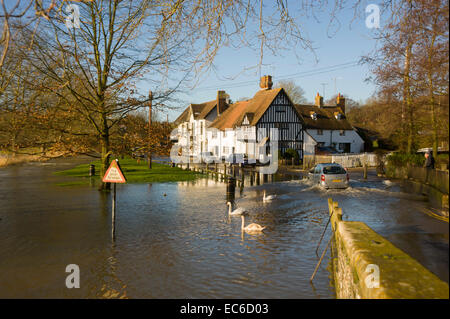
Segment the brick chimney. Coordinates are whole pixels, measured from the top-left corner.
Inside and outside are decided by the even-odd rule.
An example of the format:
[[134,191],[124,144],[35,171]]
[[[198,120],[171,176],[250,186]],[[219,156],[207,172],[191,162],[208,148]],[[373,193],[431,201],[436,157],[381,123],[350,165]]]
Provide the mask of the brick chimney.
[[218,92],[217,90],[217,114],[218,116],[226,110],[227,106],[227,95],[225,91],[223,91],[219,90]]
[[318,108],[323,107],[323,97],[320,96],[318,92],[315,98],[315,106],[320,107]]
[[345,98],[339,93],[337,97],[336,104],[336,106],[340,107],[342,110],[343,114],[345,114]]
[[272,89],[273,82],[272,81],[272,76],[270,75],[266,75],[262,77],[261,76],[260,83],[260,87],[261,89],[265,89],[269,90]]

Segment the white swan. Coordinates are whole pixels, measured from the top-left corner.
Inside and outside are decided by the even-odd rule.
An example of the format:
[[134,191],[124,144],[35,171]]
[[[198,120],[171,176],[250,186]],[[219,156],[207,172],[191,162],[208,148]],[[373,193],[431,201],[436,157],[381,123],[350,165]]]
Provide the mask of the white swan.
[[266,192],[264,189],[263,202],[270,201],[274,199],[275,199],[276,195],[270,195],[266,197]]
[[240,207],[236,209],[233,212],[232,210],[232,206],[231,202],[227,202],[228,208],[229,206],[229,210],[228,212],[230,216],[236,216],[241,215],[247,211],[245,209]]
[[393,184],[394,183],[389,180],[383,180],[383,184],[384,184],[388,187],[392,186]]
[[258,224],[254,223],[244,226],[245,224],[245,214],[242,214],[241,217],[242,222],[241,225],[241,230],[250,233],[261,232],[267,227],[264,227]]

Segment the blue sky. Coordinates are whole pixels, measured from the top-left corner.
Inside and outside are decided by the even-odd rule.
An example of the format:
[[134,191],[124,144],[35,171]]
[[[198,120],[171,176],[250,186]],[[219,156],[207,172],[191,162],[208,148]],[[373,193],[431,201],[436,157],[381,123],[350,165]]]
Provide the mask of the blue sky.
[[[350,63],[359,61],[362,56],[367,54],[376,47],[373,38],[373,29],[368,29],[365,24],[366,15],[363,10],[361,16],[354,19],[353,9],[349,8],[339,12],[340,28],[330,37],[327,32],[329,25],[329,13],[320,13],[316,16],[320,21],[312,18],[308,19],[302,18],[302,28],[312,42],[315,49],[315,54],[297,47],[297,57],[292,50],[284,51],[275,57],[267,50],[264,55],[263,66],[261,70],[262,75],[268,74],[272,75],[275,85],[278,80],[288,78],[293,80],[304,89],[306,98],[312,102],[318,91],[322,96],[325,89],[325,100],[335,94],[335,82],[336,92],[340,92],[357,101],[364,101],[374,93],[375,86],[364,81],[370,74],[367,66],[355,65]],[[217,90],[225,90],[230,96],[233,101],[243,97],[252,97],[259,89],[259,71],[255,69],[243,72],[247,68],[256,64],[259,58],[259,52],[248,49],[235,49],[224,46],[219,53],[215,60],[216,70],[201,77],[197,86],[187,94],[183,94],[178,97],[186,102],[179,111],[169,111],[169,120],[174,120],[189,103],[199,103],[215,99]],[[326,83],[325,88],[321,83]]]

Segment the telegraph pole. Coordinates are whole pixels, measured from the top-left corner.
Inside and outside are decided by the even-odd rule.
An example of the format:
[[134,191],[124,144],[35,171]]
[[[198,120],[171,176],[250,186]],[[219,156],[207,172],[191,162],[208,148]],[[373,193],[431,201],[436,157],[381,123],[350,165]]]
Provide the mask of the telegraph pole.
[[151,144],[151,133],[152,115],[152,101],[153,97],[151,89],[149,92],[149,119],[148,138],[148,168],[151,169],[152,169],[152,163]]

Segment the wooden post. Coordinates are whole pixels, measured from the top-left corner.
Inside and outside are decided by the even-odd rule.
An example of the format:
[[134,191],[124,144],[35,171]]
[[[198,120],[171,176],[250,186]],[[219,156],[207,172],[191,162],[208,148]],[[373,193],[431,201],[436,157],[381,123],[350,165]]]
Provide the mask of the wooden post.
[[232,177],[230,177],[227,182],[226,196],[228,201],[233,201],[235,197],[235,193],[236,181],[237,180]]
[[115,217],[116,199],[116,183],[112,183],[114,184],[113,189],[112,207],[112,239],[115,240]]
[[90,164],[89,172],[89,176],[95,176],[95,166],[94,164]]
[[368,171],[367,167],[367,163],[365,162],[364,161],[363,168],[363,178],[366,179],[367,179],[367,171]]

